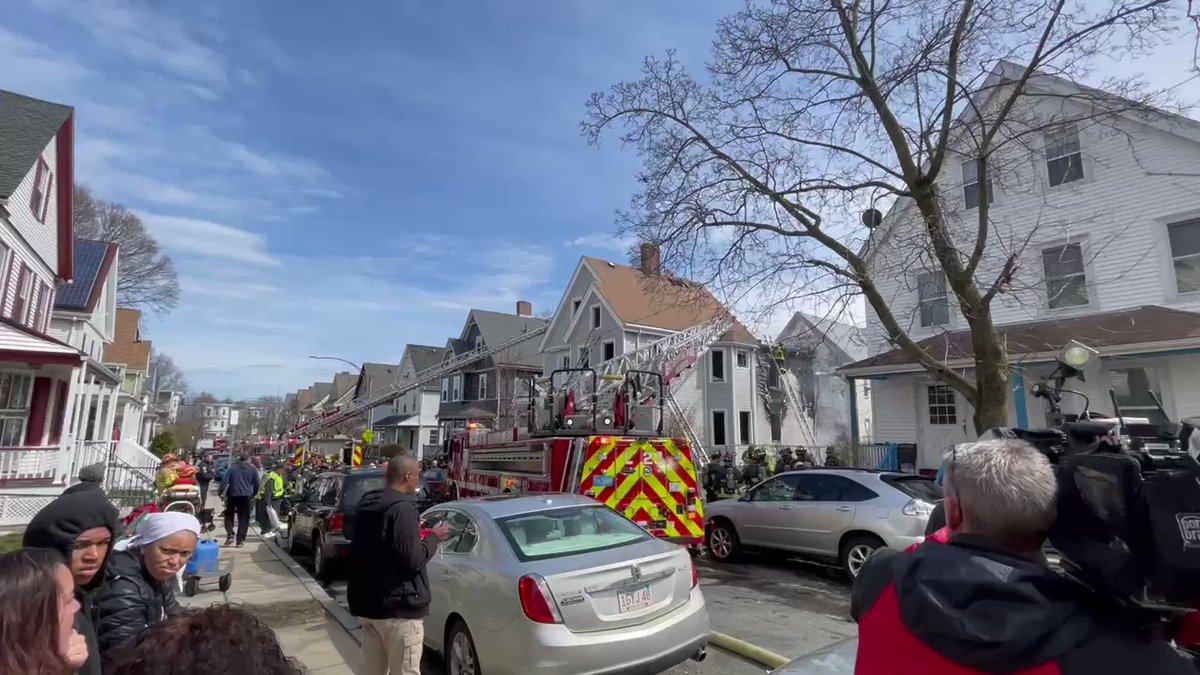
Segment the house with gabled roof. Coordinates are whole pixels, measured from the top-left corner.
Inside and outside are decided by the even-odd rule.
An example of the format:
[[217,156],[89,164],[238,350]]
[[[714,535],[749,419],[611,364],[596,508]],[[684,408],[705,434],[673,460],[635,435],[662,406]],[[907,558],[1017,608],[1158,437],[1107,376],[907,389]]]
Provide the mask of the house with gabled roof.
[[[587,256],[580,260],[538,345],[545,374],[566,367],[592,367],[672,334],[729,314],[728,309],[702,284],[668,275],[661,268],[659,248],[648,244],[641,248],[638,268]],[[701,439],[704,452],[734,452],[738,457],[748,446],[771,443],[769,402],[758,393],[759,364],[755,354],[762,344],[735,318],[733,325],[697,362],[671,385],[674,397]]]
[[[976,274],[986,291],[1009,264],[1012,278],[999,285],[990,311],[1010,355],[1008,422],[1020,428],[1047,424],[1047,403],[1033,396],[1030,388],[1052,371],[1057,352],[1072,338],[1100,350],[1080,381],[1070,385],[1085,395],[1063,397],[1064,413],[1114,413],[1114,396],[1124,415],[1162,420],[1156,397],[1171,420],[1200,412],[1200,174],[1200,122],[1114,97],[1053,75],[1038,73],[1027,80],[1027,94],[1019,99],[1020,123],[1002,133],[1022,138],[987,157],[990,179],[981,187],[970,132],[954,138],[939,184],[950,230],[975,233],[981,206],[986,204],[990,244]],[[974,362],[969,328],[940,268],[931,261],[912,200],[899,199],[872,233],[866,263],[879,291],[911,338],[929,354],[970,378]],[[853,381],[870,380],[874,441],[917,444],[917,468],[935,470],[946,447],[977,437],[970,400],[932,377],[906,353],[889,342],[881,320],[868,309],[866,332],[870,355],[838,371]],[[986,118],[1025,68],[1002,61],[995,68],[976,107]]]
[[[352,395],[350,400],[358,400],[378,392],[390,386],[397,378],[399,374],[399,366],[395,364],[376,363],[364,362],[360,368]],[[375,422],[384,418],[389,414],[390,406],[385,404],[368,410],[362,422],[363,429],[374,429]]]
[[[542,372],[542,361],[535,336],[468,365],[442,378],[437,419],[441,427],[441,438],[446,438],[456,429],[462,429],[472,422],[491,428],[509,428],[516,424],[518,383]],[[514,314],[477,309],[470,310],[459,337],[448,339],[443,356],[444,361],[477,348],[503,344],[523,333],[542,327],[547,320],[533,317],[531,303],[518,300]]]
[[104,363],[121,377],[122,382],[118,392],[118,405],[114,422],[114,438],[129,440],[143,447],[148,446],[154,434],[155,416],[148,414],[150,396],[148,383],[152,345],[151,341],[143,339],[140,329],[141,311],[129,308],[117,308],[114,326],[114,339],[105,346],[103,357]]
[[[387,414],[377,419],[373,426],[377,436],[377,442],[402,445],[418,458],[436,454],[442,437],[437,418],[439,410],[441,385],[440,380],[434,380],[394,399],[388,407]],[[395,367],[398,373],[393,383],[403,385],[416,381],[420,373],[441,364],[446,352],[444,347],[409,344],[405,348],[400,364]]]
[[[850,386],[846,379],[836,372],[838,368],[862,359],[867,355],[867,344],[861,327],[831,317],[796,311],[774,341],[783,350],[785,367],[782,372],[772,368],[770,385],[774,386],[774,379],[781,376],[790,380],[806,409],[798,413],[807,416],[819,448],[848,443],[851,435],[850,412]],[[779,388],[773,388],[773,394],[784,415],[772,419],[773,424],[781,424],[781,428],[771,430],[787,446],[804,445],[781,396]],[[869,441],[871,432],[870,407],[861,405],[856,407],[859,441]],[[856,395],[864,401],[870,398],[869,382],[859,381]]]

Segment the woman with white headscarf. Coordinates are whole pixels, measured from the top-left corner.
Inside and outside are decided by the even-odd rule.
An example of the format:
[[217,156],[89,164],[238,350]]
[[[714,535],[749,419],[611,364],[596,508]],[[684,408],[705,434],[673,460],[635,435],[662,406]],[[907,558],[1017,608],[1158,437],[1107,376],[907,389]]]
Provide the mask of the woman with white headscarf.
[[200,535],[200,524],[194,516],[179,512],[153,513],[139,523],[133,537],[111,556],[106,572],[105,580],[98,593],[96,603],[96,630],[104,671],[109,672],[109,664],[116,649],[150,626],[181,611],[174,594],[175,578],[192,556]]

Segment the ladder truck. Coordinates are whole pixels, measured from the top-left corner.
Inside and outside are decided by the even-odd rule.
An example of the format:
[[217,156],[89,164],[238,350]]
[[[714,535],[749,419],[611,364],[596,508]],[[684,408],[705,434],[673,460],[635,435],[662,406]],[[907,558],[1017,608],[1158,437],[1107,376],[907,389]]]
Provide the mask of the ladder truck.
[[[678,332],[591,368],[563,368],[527,382],[527,395],[516,426],[511,430],[467,429],[450,440],[449,490],[451,498],[472,497],[506,493],[567,492],[585,495],[615,510],[656,536],[699,550],[705,536],[700,484],[702,450],[690,437],[672,438],[663,433],[669,409],[671,383],[696,361],[732,324],[726,317]],[[685,414],[679,416],[680,428],[687,429]]]

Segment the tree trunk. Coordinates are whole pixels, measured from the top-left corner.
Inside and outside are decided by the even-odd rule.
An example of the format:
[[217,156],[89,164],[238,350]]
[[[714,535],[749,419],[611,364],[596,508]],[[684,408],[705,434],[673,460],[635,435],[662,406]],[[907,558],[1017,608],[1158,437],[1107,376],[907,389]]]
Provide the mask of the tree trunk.
[[973,422],[977,433],[996,427],[1008,426],[1007,402],[1010,382],[1007,350],[993,322],[989,308],[976,309],[974,320],[967,321],[970,325],[975,364],[975,393]]

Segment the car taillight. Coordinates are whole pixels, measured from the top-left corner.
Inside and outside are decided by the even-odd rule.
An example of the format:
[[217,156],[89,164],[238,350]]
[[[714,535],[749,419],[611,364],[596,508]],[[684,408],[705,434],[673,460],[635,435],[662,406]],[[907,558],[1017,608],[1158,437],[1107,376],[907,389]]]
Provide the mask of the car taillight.
[[341,533],[344,525],[344,514],[340,513],[334,513],[330,519],[330,533]]
[[691,560],[689,555],[689,560],[691,567],[691,587],[696,588],[698,584],[699,577],[698,576],[698,570],[693,560]]
[[519,581],[519,596],[523,611],[528,618],[536,623],[547,624],[561,623],[561,618],[556,607],[551,603],[549,589],[544,579],[538,575],[530,575],[522,576]]

